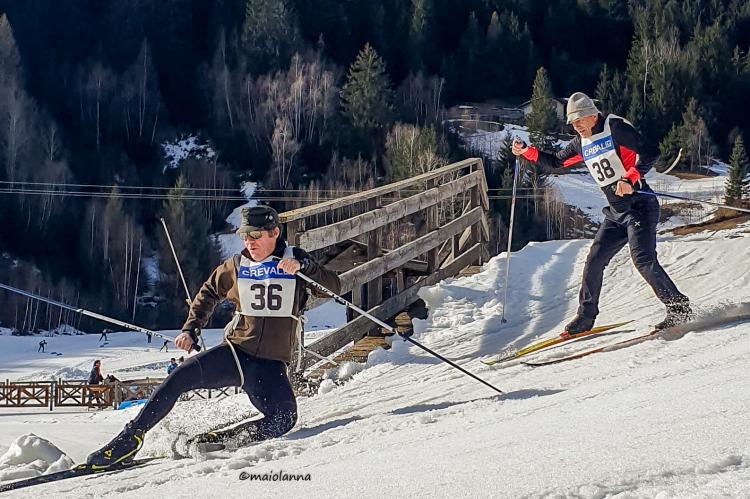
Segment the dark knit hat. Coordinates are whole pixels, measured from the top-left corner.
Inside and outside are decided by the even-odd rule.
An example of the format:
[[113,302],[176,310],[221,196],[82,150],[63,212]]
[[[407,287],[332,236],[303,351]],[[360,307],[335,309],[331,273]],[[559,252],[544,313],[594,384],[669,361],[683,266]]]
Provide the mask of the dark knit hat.
[[235,232],[241,236],[252,231],[265,230],[270,230],[278,226],[278,213],[272,208],[268,206],[257,206],[249,208],[243,208],[241,211],[241,223],[239,229]]

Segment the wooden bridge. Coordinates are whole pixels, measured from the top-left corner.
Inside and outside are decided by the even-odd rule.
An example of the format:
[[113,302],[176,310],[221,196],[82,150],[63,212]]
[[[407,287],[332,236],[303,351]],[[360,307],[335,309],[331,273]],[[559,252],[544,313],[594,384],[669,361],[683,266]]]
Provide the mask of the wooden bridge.
[[[421,287],[435,284],[473,265],[479,265],[488,259],[486,244],[489,239],[487,184],[482,160],[471,158],[407,179],[359,193],[280,214],[280,222],[285,225],[287,241],[312,253],[330,269],[340,273],[343,296],[381,320],[389,321],[419,299],[417,293]],[[330,356],[348,346],[359,353],[355,357],[344,352],[339,359],[354,357],[361,360],[368,347],[355,346],[356,342],[367,336],[383,338],[379,326],[365,317],[353,317],[350,313],[346,324],[304,348],[321,356]],[[320,369],[309,371],[320,361],[316,356],[305,352],[301,361],[302,371],[321,373]],[[373,347],[385,344],[371,339],[366,342]],[[307,306],[311,308],[324,301],[317,299]]]

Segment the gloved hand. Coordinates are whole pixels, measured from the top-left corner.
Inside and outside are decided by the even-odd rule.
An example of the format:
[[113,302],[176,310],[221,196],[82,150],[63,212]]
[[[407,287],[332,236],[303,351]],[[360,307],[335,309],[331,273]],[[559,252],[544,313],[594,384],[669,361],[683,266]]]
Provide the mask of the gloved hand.
[[186,333],[190,336],[194,343],[198,343],[198,338],[201,334],[201,329],[198,327],[192,327],[194,328],[183,329],[181,332]]
[[200,328],[195,327],[190,329],[184,329],[180,335],[175,338],[175,345],[179,348],[185,351],[189,352],[193,349],[200,351],[201,349],[198,343],[198,336],[200,336]]
[[512,144],[512,148],[511,152],[516,156],[522,156],[528,149],[528,145],[524,141],[517,137],[516,136]]

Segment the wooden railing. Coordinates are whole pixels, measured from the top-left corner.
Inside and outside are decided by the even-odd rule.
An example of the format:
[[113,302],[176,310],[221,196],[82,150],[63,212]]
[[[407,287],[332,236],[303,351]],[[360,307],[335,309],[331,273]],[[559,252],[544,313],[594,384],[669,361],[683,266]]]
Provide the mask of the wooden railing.
[[[163,382],[165,378],[144,378],[90,386],[86,381],[70,380],[15,382],[7,381],[0,383],[0,409],[12,407],[48,407],[51,411],[56,407],[88,407],[95,408],[118,407],[123,401],[149,398],[155,389]],[[180,401],[219,398],[239,393],[240,387],[225,387],[216,389],[202,389],[189,391],[180,396]]]
[[0,407],[51,407],[53,398],[54,386],[53,382],[27,382],[11,383],[8,380],[0,385]]
[[[341,243],[350,242],[362,247],[366,260],[343,268],[341,275],[342,293],[351,293],[351,301],[383,321],[389,319],[417,300],[417,292],[421,287],[434,284],[474,264],[480,264],[488,258],[485,246],[490,236],[486,215],[489,205],[484,167],[480,159],[471,158],[404,180],[359,193],[280,214],[280,221],[285,225],[288,242],[309,251],[328,250]],[[326,356],[378,329],[377,325],[362,316],[351,320],[347,324],[306,347],[310,351]],[[388,229],[397,232],[400,224],[411,223],[415,219],[421,221],[422,229],[412,240],[386,247],[383,232]],[[395,280],[395,292],[384,298],[383,278],[388,275]],[[303,369],[311,367],[319,359],[307,353],[302,360]],[[445,215],[447,205],[456,215]],[[318,304],[320,300],[312,300],[308,309]]]
[[114,390],[112,385],[90,385],[83,381],[68,381],[60,380],[55,384],[54,403],[55,407],[108,407],[113,405],[114,401]]

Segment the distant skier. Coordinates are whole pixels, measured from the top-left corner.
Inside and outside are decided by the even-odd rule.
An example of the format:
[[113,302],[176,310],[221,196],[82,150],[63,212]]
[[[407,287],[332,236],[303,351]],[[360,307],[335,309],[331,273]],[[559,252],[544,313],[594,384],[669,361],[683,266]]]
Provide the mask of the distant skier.
[[[336,274],[323,268],[301,249],[288,246],[280,234],[277,212],[268,207],[243,208],[241,223],[237,233],[243,240],[245,249],[220,265],[203,285],[193,301],[181,334],[175,340],[177,348],[190,352],[217,304],[226,298],[235,304],[237,313],[225,329],[226,342],[186,359],[157,389],[139,413],[115,439],[88,457],[87,463],[99,467],[109,467],[132,459],[142,445],[145,433],[167,415],[182,393],[195,389],[241,386],[248,395],[253,406],[263,413],[264,418],[251,421],[231,430],[203,435],[198,441],[223,443],[234,437],[242,438],[243,443],[278,437],[288,432],[297,422],[297,404],[286,372],[300,324],[299,318],[307,299],[308,283],[292,275],[300,271],[335,292],[340,292],[340,282]],[[324,296],[314,288],[310,288],[314,295]]]
[[178,367],[176,358],[171,358],[170,360],[170,364],[166,367],[167,375],[169,375]]
[[149,343],[150,344],[152,340],[152,334],[150,333],[146,333],[147,339],[147,343]]
[[[599,228],[589,252],[584,270],[577,315],[566,327],[561,336],[565,337],[592,329],[597,316],[604,269],[617,252],[628,243],[633,262],[640,273],[667,308],[666,318],[656,325],[656,329],[663,329],[691,320],[693,315],[688,298],[680,292],[656,259],[656,230],[659,219],[659,204],[656,197],[638,191],[653,192],[643,178],[657,159],[657,150],[647,143],[628,121],[615,115],[602,116],[590,97],[577,91],[569,99],[567,105],[567,123],[572,124],[578,135],[562,150],[553,154],[529,147],[517,140],[513,143],[512,152],[546,169],[572,166],[583,162],[609,202],[609,206],[604,208],[605,219]],[[628,301],[630,297],[622,295],[612,299]]]
[[39,342],[38,352],[46,353],[45,352],[45,348],[47,344],[46,340],[43,339],[43,340]]
[[109,330],[106,329],[102,331],[100,335],[99,341],[102,341],[102,338],[106,343],[108,340],[107,335]]
[[163,349],[166,353],[168,353],[168,348],[169,340],[164,340],[164,341],[159,351],[160,353]]

